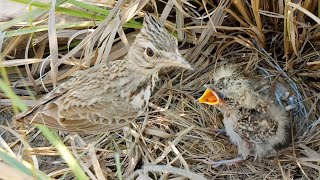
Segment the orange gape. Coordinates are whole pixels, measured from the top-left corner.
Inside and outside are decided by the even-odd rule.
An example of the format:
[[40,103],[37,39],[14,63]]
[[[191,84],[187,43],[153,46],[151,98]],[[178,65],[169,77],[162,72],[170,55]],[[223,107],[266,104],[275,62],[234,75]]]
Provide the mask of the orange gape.
[[207,88],[205,92],[203,94],[198,100],[199,103],[205,103],[211,105],[215,105],[221,103],[221,100],[217,94],[217,93],[212,90],[208,88]]

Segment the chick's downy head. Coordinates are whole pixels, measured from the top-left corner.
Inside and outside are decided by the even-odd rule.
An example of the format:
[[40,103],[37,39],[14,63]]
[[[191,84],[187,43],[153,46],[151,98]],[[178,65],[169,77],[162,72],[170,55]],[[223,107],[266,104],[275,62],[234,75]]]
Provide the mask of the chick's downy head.
[[203,94],[198,100],[199,103],[203,103],[211,105],[215,105],[219,108],[222,108],[228,106],[232,106],[237,104],[241,104],[241,101],[243,101],[245,95],[250,89],[248,80],[244,79],[234,68],[221,66],[223,67],[218,68],[213,78],[214,83],[209,85],[205,85],[203,86],[207,89],[206,90]]

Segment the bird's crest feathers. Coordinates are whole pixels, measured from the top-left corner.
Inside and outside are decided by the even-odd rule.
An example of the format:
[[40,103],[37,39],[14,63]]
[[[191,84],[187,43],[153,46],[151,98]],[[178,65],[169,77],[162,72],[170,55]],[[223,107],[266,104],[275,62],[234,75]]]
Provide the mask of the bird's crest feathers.
[[223,78],[232,77],[236,75],[237,73],[235,68],[234,67],[230,67],[222,66],[218,68],[214,74],[214,81],[217,82],[221,79]]
[[145,38],[152,42],[157,49],[162,50],[174,52],[176,52],[178,48],[178,44],[177,39],[172,36],[166,29],[164,26],[165,25],[152,15],[147,13],[144,19],[143,23],[143,27],[140,34]]

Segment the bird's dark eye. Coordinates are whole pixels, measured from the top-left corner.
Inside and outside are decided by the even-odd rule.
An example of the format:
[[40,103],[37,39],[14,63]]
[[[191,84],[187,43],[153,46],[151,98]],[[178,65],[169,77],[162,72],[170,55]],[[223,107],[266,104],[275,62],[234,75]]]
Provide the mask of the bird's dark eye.
[[148,47],[146,50],[146,54],[150,57],[153,57],[154,55],[154,53],[152,49]]
[[216,83],[216,87],[220,90],[224,89],[223,88],[223,87],[222,83]]

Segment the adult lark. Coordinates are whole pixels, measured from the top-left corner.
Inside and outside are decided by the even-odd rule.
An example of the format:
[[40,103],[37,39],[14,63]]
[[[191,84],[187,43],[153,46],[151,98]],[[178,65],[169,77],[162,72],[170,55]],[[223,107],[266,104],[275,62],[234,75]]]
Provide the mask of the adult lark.
[[162,24],[156,20],[153,16],[147,14],[144,19],[143,27],[137,36],[128,52],[127,56],[123,59],[99,64],[80,72],[74,77],[63,83],[38,101],[35,106],[16,116],[14,119],[19,122],[23,122],[44,124],[55,129],[72,132],[99,133],[115,130],[125,126],[141,114],[148,103],[152,91],[158,78],[158,72],[162,69],[170,67],[180,67],[192,70],[191,65],[179,54],[177,42],[176,38],[169,34]]

